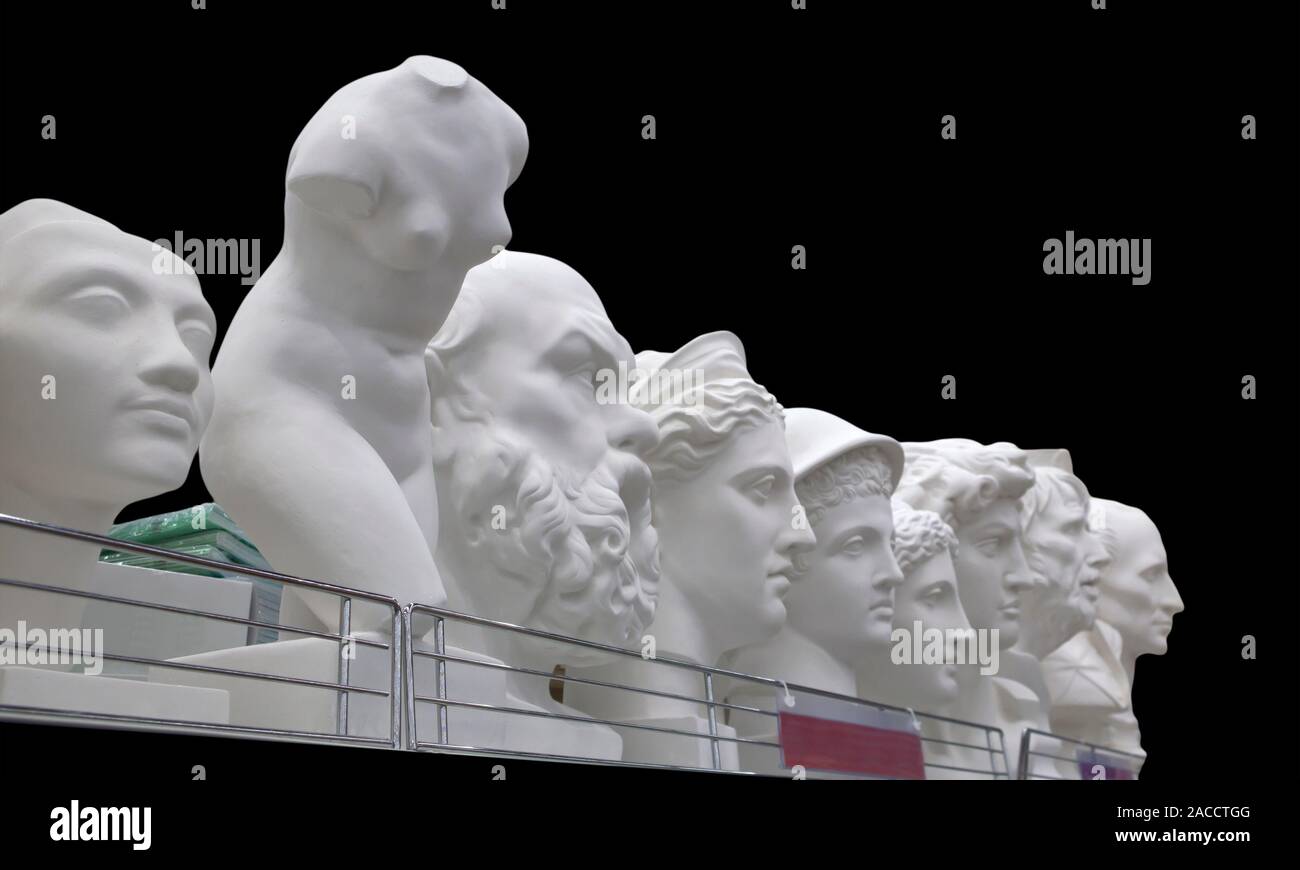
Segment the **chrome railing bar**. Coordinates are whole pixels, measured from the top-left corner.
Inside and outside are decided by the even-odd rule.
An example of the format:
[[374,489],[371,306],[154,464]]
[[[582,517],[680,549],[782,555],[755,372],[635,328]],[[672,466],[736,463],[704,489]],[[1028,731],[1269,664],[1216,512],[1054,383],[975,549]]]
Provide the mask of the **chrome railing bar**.
[[406,721],[407,749],[417,749],[417,727],[415,702],[414,665],[411,653],[413,646],[411,622],[411,609],[409,605],[401,610],[403,663],[402,670],[405,689],[403,696],[403,705]]
[[101,721],[120,724],[142,724],[157,727],[177,728],[216,732],[229,732],[301,739],[307,739],[329,743],[360,744],[387,747],[389,743],[388,739],[359,736],[334,735],[324,732],[313,732],[239,725],[211,723],[85,711],[74,711],[17,705],[0,705],[0,713],[14,713],[25,718],[45,719],[50,718]]
[[[437,732],[438,742],[444,744],[450,743],[448,709],[447,704],[440,704],[437,709]],[[439,698],[446,699],[448,696],[446,662],[444,658],[440,658],[436,665],[436,688]],[[435,650],[440,656],[445,654],[446,649],[445,636],[445,619],[437,618],[435,624]]]
[[490,756],[500,756],[591,765],[692,772],[715,773],[719,774],[762,778],[767,775],[751,771],[733,770],[717,770],[707,767],[698,767],[679,765],[604,759],[585,756],[572,756],[461,745],[442,745],[420,742],[416,748],[422,751],[444,752],[450,754],[470,754]]
[[0,513],[0,524],[26,529],[40,533],[98,544],[103,548],[154,556],[177,562],[275,581],[387,605],[395,608],[399,607],[397,600],[392,597],[280,573],[274,571],[193,556],[162,548],[132,543],[105,536],[25,519]]
[[[204,665],[100,652],[93,655],[106,660],[153,666],[166,669],[175,669],[267,680],[288,683],[338,691],[344,690],[366,694],[388,697],[389,692],[382,690],[311,680],[304,678],[289,677],[259,672],[237,670]],[[48,645],[30,645],[25,649],[41,649],[47,652],[53,651],[61,653],[78,651],[66,649],[60,646],[52,647]],[[17,646],[16,642],[2,641],[0,647],[13,645]],[[107,678],[115,678],[112,674]],[[245,649],[250,647],[239,647]]]
[[645,694],[699,704],[773,716],[778,715],[774,712],[720,701],[709,702],[705,699],[686,695],[617,684],[593,679],[509,665],[503,662],[478,660],[446,653],[442,654],[415,649],[413,655],[491,669],[501,670],[567,682],[573,682]]
[[961,767],[928,762],[923,765],[927,768],[931,768],[956,771],[959,772],[979,774],[992,777],[996,777],[1001,775],[997,771],[974,768]]
[[628,728],[702,739],[714,739],[746,744],[779,748],[779,744],[750,738],[731,737],[720,735],[714,737],[707,733],[690,731],[590,717],[511,707],[506,707],[477,702],[471,702],[452,699],[442,699],[416,695],[413,700],[420,703],[442,704],[463,708],[503,714],[521,715],[599,725],[618,728]]
[[[1085,747],[1097,752],[1127,756],[1145,762],[1145,756],[1105,745],[1096,744],[1062,735],[1037,729],[1026,729],[1023,733],[1027,735],[1032,734],[1059,741]],[[1075,759],[1066,759],[1072,761]]]
[[407,640],[403,630],[403,611],[395,610],[392,614],[391,636],[394,640],[390,654],[390,743],[392,748],[396,750],[401,748],[402,715],[405,704],[402,681],[403,665],[401,652]]
[[[283,632],[303,635],[337,642],[349,639],[345,635],[294,627],[225,614],[221,614],[93,592],[49,585],[0,578],[0,585],[11,586],[123,605],[141,607],[181,615],[231,622],[251,627],[272,629]],[[358,637],[353,639],[358,644],[387,650],[390,644]]]
[[951,741],[938,738],[931,738],[922,736],[920,739],[924,743],[932,743],[938,745],[944,745],[953,746],[971,749],[981,752],[993,752],[991,745],[987,747],[976,744],[969,744],[956,741]]
[[[962,720],[944,716],[913,711],[906,708],[863,699],[851,698],[837,693],[775,679],[706,666],[698,663],[656,655],[653,661],[745,682],[841,700],[849,700],[880,710],[889,710],[937,721],[945,721],[967,727],[986,727]],[[561,635],[541,630],[422,604],[413,604],[410,609],[486,627],[491,627],[566,644],[613,653],[621,656],[642,659],[642,652],[593,641]]]
[[346,685],[315,680],[239,670],[165,660],[142,659],[102,654],[106,658],[143,664],[150,664],[163,669],[175,669],[270,681],[296,685],[383,697],[389,697],[389,690]]
[[[355,647],[350,648],[347,641],[339,643],[337,682],[345,687],[350,681],[350,658],[355,655]],[[348,693],[340,690],[337,700],[336,734],[348,734]],[[341,635],[348,636],[351,629],[351,599],[346,597],[339,600],[339,630]]]

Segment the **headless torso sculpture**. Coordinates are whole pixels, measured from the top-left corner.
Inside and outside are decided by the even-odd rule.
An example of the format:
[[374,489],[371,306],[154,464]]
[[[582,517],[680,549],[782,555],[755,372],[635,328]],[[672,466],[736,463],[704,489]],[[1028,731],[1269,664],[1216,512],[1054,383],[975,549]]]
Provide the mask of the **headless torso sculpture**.
[[[396,68],[362,78],[337,91],[310,120],[291,151],[286,179],[284,247],[237,311],[213,371],[218,395],[213,421],[200,450],[205,480],[214,497],[250,535],[275,570],[396,597],[399,601],[441,605],[445,595],[434,562],[438,518],[424,350],[453,305],[468,269],[486,260],[510,238],[502,197],[521,169],[528,145],[523,123],[510,108],[457,65],[435,58],[415,56]],[[287,592],[282,622],[332,624],[337,618],[337,598],[301,596],[314,613],[303,613],[296,593]],[[388,628],[382,620],[359,628]]]

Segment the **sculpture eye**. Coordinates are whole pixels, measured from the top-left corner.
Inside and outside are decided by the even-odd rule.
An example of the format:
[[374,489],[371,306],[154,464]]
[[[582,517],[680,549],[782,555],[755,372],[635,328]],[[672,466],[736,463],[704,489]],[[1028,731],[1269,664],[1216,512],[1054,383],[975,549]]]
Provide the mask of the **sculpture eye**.
[[861,535],[855,535],[844,542],[841,548],[841,552],[851,556],[861,555],[865,551],[866,547],[865,541]]
[[78,290],[65,298],[74,314],[91,322],[102,323],[114,322],[129,313],[131,307],[121,294],[109,287],[93,286]]
[[775,481],[774,475],[767,475],[751,485],[750,491],[760,503],[765,501],[770,497]]
[[177,325],[177,330],[187,347],[198,356],[205,357],[210,352],[214,342],[215,336],[211,329],[205,324],[198,321],[191,321]]

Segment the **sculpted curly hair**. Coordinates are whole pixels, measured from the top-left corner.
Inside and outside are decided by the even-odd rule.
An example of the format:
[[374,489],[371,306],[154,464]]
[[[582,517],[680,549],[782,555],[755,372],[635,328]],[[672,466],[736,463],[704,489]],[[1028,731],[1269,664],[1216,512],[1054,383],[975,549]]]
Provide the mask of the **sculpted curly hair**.
[[895,495],[914,508],[933,511],[955,530],[965,521],[976,515],[1001,498],[1020,499],[1034,483],[1034,474],[1028,466],[1026,453],[1008,442],[985,445],[966,439],[945,439],[931,442],[913,442],[905,444],[906,467]]
[[817,525],[828,509],[857,498],[872,496],[889,497],[893,490],[894,483],[889,462],[883,451],[879,447],[863,446],[846,452],[808,472],[795,483],[795,490],[810,525]]
[[893,551],[901,571],[906,575],[913,567],[946,550],[955,559],[958,548],[958,540],[952,528],[934,511],[915,509],[895,498],[892,503],[894,526]]

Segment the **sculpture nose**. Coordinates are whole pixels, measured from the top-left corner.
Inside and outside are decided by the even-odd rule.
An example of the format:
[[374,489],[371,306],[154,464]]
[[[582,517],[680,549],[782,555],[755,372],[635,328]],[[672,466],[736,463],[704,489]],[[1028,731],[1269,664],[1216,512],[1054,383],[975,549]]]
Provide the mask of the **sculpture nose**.
[[660,433],[652,417],[646,412],[628,404],[614,404],[609,406],[611,418],[608,427],[608,442],[612,447],[634,454],[643,458],[659,444]]

